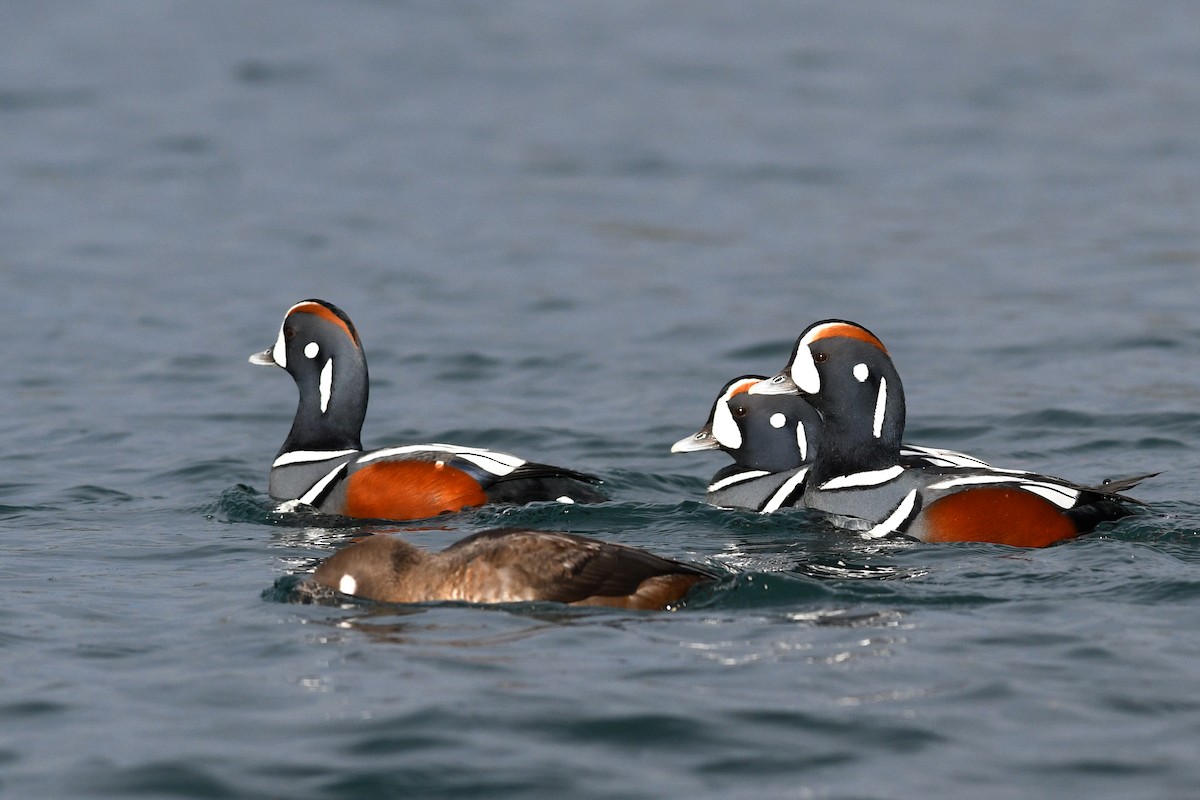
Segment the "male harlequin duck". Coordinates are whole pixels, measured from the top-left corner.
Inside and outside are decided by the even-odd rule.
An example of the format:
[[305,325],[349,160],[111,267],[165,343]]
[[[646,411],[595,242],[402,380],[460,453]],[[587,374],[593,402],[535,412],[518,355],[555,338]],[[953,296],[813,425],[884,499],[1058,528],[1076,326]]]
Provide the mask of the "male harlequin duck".
[[731,455],[735,462],[718,471],[708,485],[706,500],[709,504],[727,508],[748,508],[766,513],[795,505],[803,494],[805,479],[820,435],[821,421],[816,411],[802,398],[792,395],[748,395],[748,389],[766,377],[755,375],[744,375],[727,382],[714,402],[707,421],[699,431],[674,443],[670,451],[676,453],[720,449]]
[[899,454],[905,419],[905,404],[901,380],[883,343],[863,326],[842,320],[826,320],[810,326],[798,340],[791,361],[782,373],[749,388],[750,395],[801,394],[820,412],[824,425],[821,443],[809,473],[803,505],[828,513],[847,526],[863,529],[870,538],[899,533],[925,541],[987,541],[1019,546],[1043,546],[1090,531],[1100,523],[1129,515],[1133,500],[1116,492],[1131,487],[1147,475],[1090,488],[1052,477],[990,467],[905,466]]
[[429,552],[393,535],[374,535],[339,550],[319,565],[313,576],[318,583],[349,595],[390,603],[449,601],[492,603],[551,601],[575,605],[604,606],[661,611],[679,602],[695,584],[715,580],[715,575],[701,568],[662,558],[640,549],[600,541],[577,535],[508,528],[480,532],[458,541],[439,552]]
[[334,305],[320,300],[306,300],[291,307],[286,313],[275,345],[250,357],[252,364],[282,366],[299,386],[299,405],[290,431],[271,468],[268,493],[289,508],[297,504],[312,506],[324,513],[358,518],[416,520],[487,503],[525,503],[537,501],[598,502],[607,498],[586,484],[599,484],[598,478],[568,469],[529,462],[507,453],[445,444],[419,444],[364,451],[359,439],[368,401],[368,368],[358,335],[348,316]]
[[[743,375],[727,383],[715,401],[705,425],[697,433],[673,443],[671,451],[676,453],[720,449],[732,456],[735,462],[718,471],[711,480],[706,497],[708,504],[726,508],[745,508],[767,513],[783,508],[802,507],[807,476],[820,444],[823,424],[820,415],[802,396],[784,394],[768,395],[751,393],[749,389],[767,378],[757,375]],[[960,452],[905,444],[900,451],[901,464],[908,465],[987,467],[985,462]]]

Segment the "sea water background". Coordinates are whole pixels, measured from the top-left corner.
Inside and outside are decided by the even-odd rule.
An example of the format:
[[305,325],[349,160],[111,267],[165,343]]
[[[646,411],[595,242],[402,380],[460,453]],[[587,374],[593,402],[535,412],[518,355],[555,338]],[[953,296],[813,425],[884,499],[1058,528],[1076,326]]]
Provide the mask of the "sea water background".
[[[1189,2],[894,3],[528,2],[9,2],[0,6],[0,305],[4,337],[0,503],[0,794],[13,797],[588,797],[1193,797],[1200,782],[1200,319],[1200,8]],[[284,309],[311,295],[341,304],[361,329],[373,374],[368,445],[441,440],[505,449],[604,475],[613,502],[596,507],[479,510],[405,534],[431,548],[495,523],[577,531],[712,565],[728,577],[674,614],[528,608],[307,606],[287,602],[290,579],[363,530],[274,517],[262,491],[296,399],[287,375],[248,366],[245,356],[272,343]],[[828,315],[863,321],[889,343],[909,391],[910,439],[1080,480],[1164,470],[1140,489],[1145,514],[1047,551],[857,541],[799,512],[767,517],[708,509],[698,502],[720,456],[669,456],[668,444],[697,428],[725,378],[781,368],[800,329]]]

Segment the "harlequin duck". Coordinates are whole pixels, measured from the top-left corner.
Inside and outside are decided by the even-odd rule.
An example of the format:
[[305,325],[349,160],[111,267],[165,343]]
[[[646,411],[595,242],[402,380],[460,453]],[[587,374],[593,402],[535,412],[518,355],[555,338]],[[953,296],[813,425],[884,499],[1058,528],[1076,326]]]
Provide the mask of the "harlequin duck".
[[[807,475],[820,443],[823,423],[819,414],[802,396],[781,394],[769,395],[751,393],[750,388],[767,378],[759,375],[742,375],[726,384],[716,399],[705,425],[696,433],[674,443],[670,451],[677,453],[719,449],[732,456],[735,462],[718,471],[709,483],[706,500],[709,504],[726,508],[745,508],[767,513],[783,508],[802,507]],[[960,452],[904,444],[900,451],[901,464],[924,465],[986,467],[985,462]]]
[[275,345],[250,357],[251,364],[281,366],[294,378],[299,390],[299,404],[290,432],[271,466],[269,496],[286,502],[284,508],[307,504],[324,513],[350,517],[401,520],[421,519],[488,503],[526,503],[535,501],[598,502],[606,498],[588,485],[601,483],[598,478],[572,470],[530,462],[503,452],[445,444],[419,444],[364,451],[359,437],[368,402],[368,370],[358,333],[346,313],[326,301],[311,299],[296,304],[287,310]]
[[793,395],[749,395],[748,389],[766,377],[757,375],[743,375],[726,383],[713,405],[706,423],[699,431],[674,443],[670,450],[674,453],[720,449],[731,455],[735,462],[718,471],[708,485],[706,500],[709,504],[727,508],[749,508],[766,513],[796,504],[800,500],[813,453],[809,446],[819,441],[821,422],[819,415],[804,399]]
[[660,610],[676,605],[695,584],[715,580],[715,575],[701,568],[662,558],[643,550],[571,534],[507,528],[483,531],[461,539],[440,552],[430,552],[392,535],[376,534],[339,550],[319,565],[313,576],[318,583],[349,595],[390,603],[449,601],[492,603],[552,601],[566,604]]
[[833,319],[812,324],[798,339],[791,361],[783,372],[748,389],[753,394],[800,394],[822,414],[824,430],[803,497],[804,505],[830,514],[845,526],[862,529],[870,539],[898,532],[923,541],[987,541],[1019,546],[1043,546],[1088,532],[1102,522],[1128,516],[1135,501],[1116,491],[1132,487],[1146,475],[1092,488],[1044,475],[987,467],[905,466],[899,452],[905,421],[905,402],[901,381],[886,348],[874,334],[856,323]]

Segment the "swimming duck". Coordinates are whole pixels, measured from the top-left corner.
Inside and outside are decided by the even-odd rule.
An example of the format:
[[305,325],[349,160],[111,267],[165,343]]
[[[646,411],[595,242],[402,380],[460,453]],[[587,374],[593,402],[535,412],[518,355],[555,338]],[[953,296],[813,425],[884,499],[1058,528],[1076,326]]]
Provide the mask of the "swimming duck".
[[269,496],[285,502],[284,507],[311,506],[323,513],[349,517],[397,520],[422,519],[489,503],[528,503],[537,501],[598,502],[607,498],[591,486],[600,483],[599,478],[569,469],[530,462],[510,454],[489,449],[443,444],[411,444],[364,451],[360,437],[367,406],[369,384],[366,360],[358,333],[344,311],[323,300],[309,299],[292,306],[285,315],[274,345],[250,357],[251,364],[282,367],[294,378],[299,391],[299,403],[290,431],[272,464],[269,481]]
[[313,578],[320,584],[349,595],[390,603],[461,601],[476,603],[505,603],[531,601],[551,601],[574,605],[601,606],[651,610],[669,608],[680,602],[693,586],[716,579],[708,570],[656,556],[644,550],[572,534],[502,527],[473,534],[433,553],[393,535],[376,534],[342,548],[317,566]]
[[1102,522],[1128,517],[1137,501],[1117,492],[1135,486],[1146,475],[1092,488],[1054,477],[992,467],[905,466],[900,454],[905,421],[905,397],[900,377],[882,340],[863,326],[846,320],[832,319],[813,323],[798,338],[790,362],[782,372],[749,388],[750,394],[797,394],[820,412],[824,425],[821,442],[811,468],[803,497],[804,506],[826,512],[842,524],[863,530],[866,538],[902,534],[924,541],[986,541],[1026,547],[1044,546],[1091,531]]

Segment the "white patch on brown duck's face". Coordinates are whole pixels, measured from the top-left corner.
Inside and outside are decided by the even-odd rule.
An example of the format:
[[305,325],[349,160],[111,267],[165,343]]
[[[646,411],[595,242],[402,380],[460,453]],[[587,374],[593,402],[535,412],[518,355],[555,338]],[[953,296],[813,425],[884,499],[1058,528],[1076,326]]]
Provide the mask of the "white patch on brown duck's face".
[[344,594],[350,595],[354,595],[357,589],[357,581],[353,576],[347,573],[342,576],[338,584],[338,590]]

